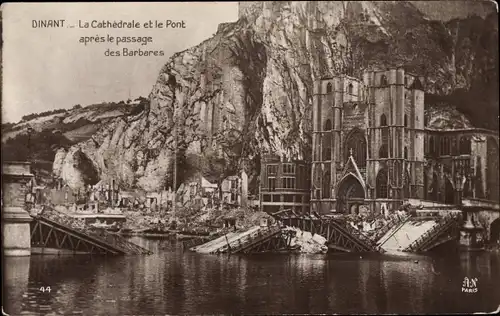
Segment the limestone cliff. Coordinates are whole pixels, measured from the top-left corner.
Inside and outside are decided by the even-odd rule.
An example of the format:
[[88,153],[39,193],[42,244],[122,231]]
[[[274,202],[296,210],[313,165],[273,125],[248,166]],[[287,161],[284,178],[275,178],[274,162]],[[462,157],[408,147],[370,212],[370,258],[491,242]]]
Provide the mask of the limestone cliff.
[[[498,33],[494,18],[476,19],[472,22],[454,20],[447,24],[429,20],[411,4],[399,1],[383,2],[337,2],[331,1],[309,2],[284,1],[280,2],[258,2],[242,8],[238,22],[221,24],[216,34],[199,45],[173,55],[163,67],[149,97],[151,104],[135,116],[115,118],[96,132],[92,138],[75,145],[93,164],[93,168],[102,178],[115,177],[123,187],[140,187],[147,190],[156,190],[170,185],[174,146],[178,147],[182,155],[201,153],[211,146],[224,143],[232,132],[239,141],[234,159],[244,158],[251,162],[247,166],[251,178],[257,176],[259,153],[266,152],[298,158],[307,158],[309,151],[308,123],[311,110],[313,80],[344,71],[357,76],[364,67],[403,65],[410,71],[426,77],[426,92],[439,95],[450,95],[457,89],[472,90],[480,86],[486,75],[498,74],[498,56],[488,50],[497,45],[494,34]],[[66,178],[72,174],[75,178],[81,171],[73,164],[74,148],[65,153],[58,152],[54,172]],[[177,132],[177,144],[174,136]]]

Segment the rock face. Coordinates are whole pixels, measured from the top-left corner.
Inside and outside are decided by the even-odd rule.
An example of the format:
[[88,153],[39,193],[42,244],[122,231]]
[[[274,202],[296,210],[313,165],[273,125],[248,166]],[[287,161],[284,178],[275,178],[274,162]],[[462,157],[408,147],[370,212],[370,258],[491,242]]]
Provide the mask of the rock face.
[[[77,148],[92,162],[94,170],[103,178],[114,177],[122,187],[139,187],[149,191],[163,188],[171,183],[173,148],[177,147],[182,153],[199,154],[211,146],[223,143],[225,133],[234,132],[242,142],[235,159],[246,158],[250,178],[258,176],[258,154],[265,152],[296,158],[306,158],[309,154],[309,136],[313,80],[344,71],[357,76],[362,68],[403,65],[407,70],[426,77],[425,88],[428,93],[447,95],[458,89],[490,92],[491,81],[485,82],[498,74],[496,48],[497,26],[495,17],[451,21],[446,24],[429,20],[411,4],[399,1],[383,2],[338,2],[334,1],[304,2],[286,1],[281,2],[256,2],[240,7],[240,18],[237,22],[221,24],[217,33],[197,46],[173,55],[162,69],[149,97],[150,105],[137,115],[115,119],[95,133],[91,139],[80,143],[66,153],[58,152],[54,166],[57,173],[62,168],[61,174],[67,181],[73,165],[72,156]],[[498,100],[498,93],[490,93],[488,100]]]

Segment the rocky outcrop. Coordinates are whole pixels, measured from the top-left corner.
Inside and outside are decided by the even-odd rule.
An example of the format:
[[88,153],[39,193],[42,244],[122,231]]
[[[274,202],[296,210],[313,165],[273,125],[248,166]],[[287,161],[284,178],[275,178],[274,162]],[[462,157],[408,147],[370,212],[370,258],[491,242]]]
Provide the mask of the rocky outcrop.
[[[496,43],[494,37],[484,27],[493,20],[479,20],[469,25],[471,31],[463,34],[462,21],[445,23],[427,20],[411,3],[391,2],[336,2],[332,1],[306,2],[285,1],[256,3],[243,8],[238,22],[221,24],[217,33],[197,46],[173,55],[162,69],[149,97],[150,105],[137,115],[115,119],[95,133],[92,138],[76,145],[91,160],[101,177],[115,177],[123,187],[138,187],[148,190],[156,190],[172,184],[173,149],[178,148],[182,153],[200,154],[211,145],[224,143],[224,133],[236,133],[241,142],[234,159],[246,158],[250,177],[257,177],[256,158],[262,151],[297,158],[307,158],[309,151],[309,135],[313,80],[344,71],[357,76],[364,67],[404,65],[407,69],[426,77],[425,89],[432,94],[451,94],[456,88],[470,89],[479,85],[485,73],[494,73],[498,57],[486,49],[478,48],[477,41],[484,41],[487,47]],[[464,54],[464,46],[472,33],[476,36]],[[71,166],[71,149],[64,160],[64,165]]]
[[455,107],[444,104],[439,105],[427,106],[425,110],[425,119],[427,122],[427,128],[431,129],[440,130],[466,129],[473,128],[473,126],[468,118],[462,113],[458,111]]

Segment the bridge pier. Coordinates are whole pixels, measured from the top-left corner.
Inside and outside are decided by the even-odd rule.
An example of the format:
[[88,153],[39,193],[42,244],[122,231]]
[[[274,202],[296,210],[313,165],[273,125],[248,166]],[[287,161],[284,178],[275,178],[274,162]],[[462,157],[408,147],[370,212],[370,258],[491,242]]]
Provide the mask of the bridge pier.
[[475,250],[482,249],[484,245],[483,236],[483,230],[480,226],[477,219],[477,214],[476,210],[472,209],[463,209],[463,216],[464,222],[460,230],[460,238],[459,242],[461,247],[470,250]]
[[32,218],[26,211],[19,207],[4,207],[2,213],[2,226],[3,248],[3,252],[4,256],[31,256],[31,251],[30,224]]
[[2,167],[2,183],[3,187],[2,194],[2,220],[3,254],[6,256],[31,256],[31,246],[30,223],[32,219],[25,209],[26,194],[30,193],[31,185],[31,181],[34,177],[30,170],[30,163],[22,162],[3,162]]

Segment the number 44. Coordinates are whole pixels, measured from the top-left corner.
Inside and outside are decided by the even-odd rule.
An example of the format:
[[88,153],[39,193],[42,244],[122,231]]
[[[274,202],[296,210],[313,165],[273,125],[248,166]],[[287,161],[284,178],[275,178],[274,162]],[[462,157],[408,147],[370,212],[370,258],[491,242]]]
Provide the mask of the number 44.
[[39,290],[42,292],[46,292],[46,291],[50,293],[51,291],[51,290],[50,286],[45,287],[41,286]]

